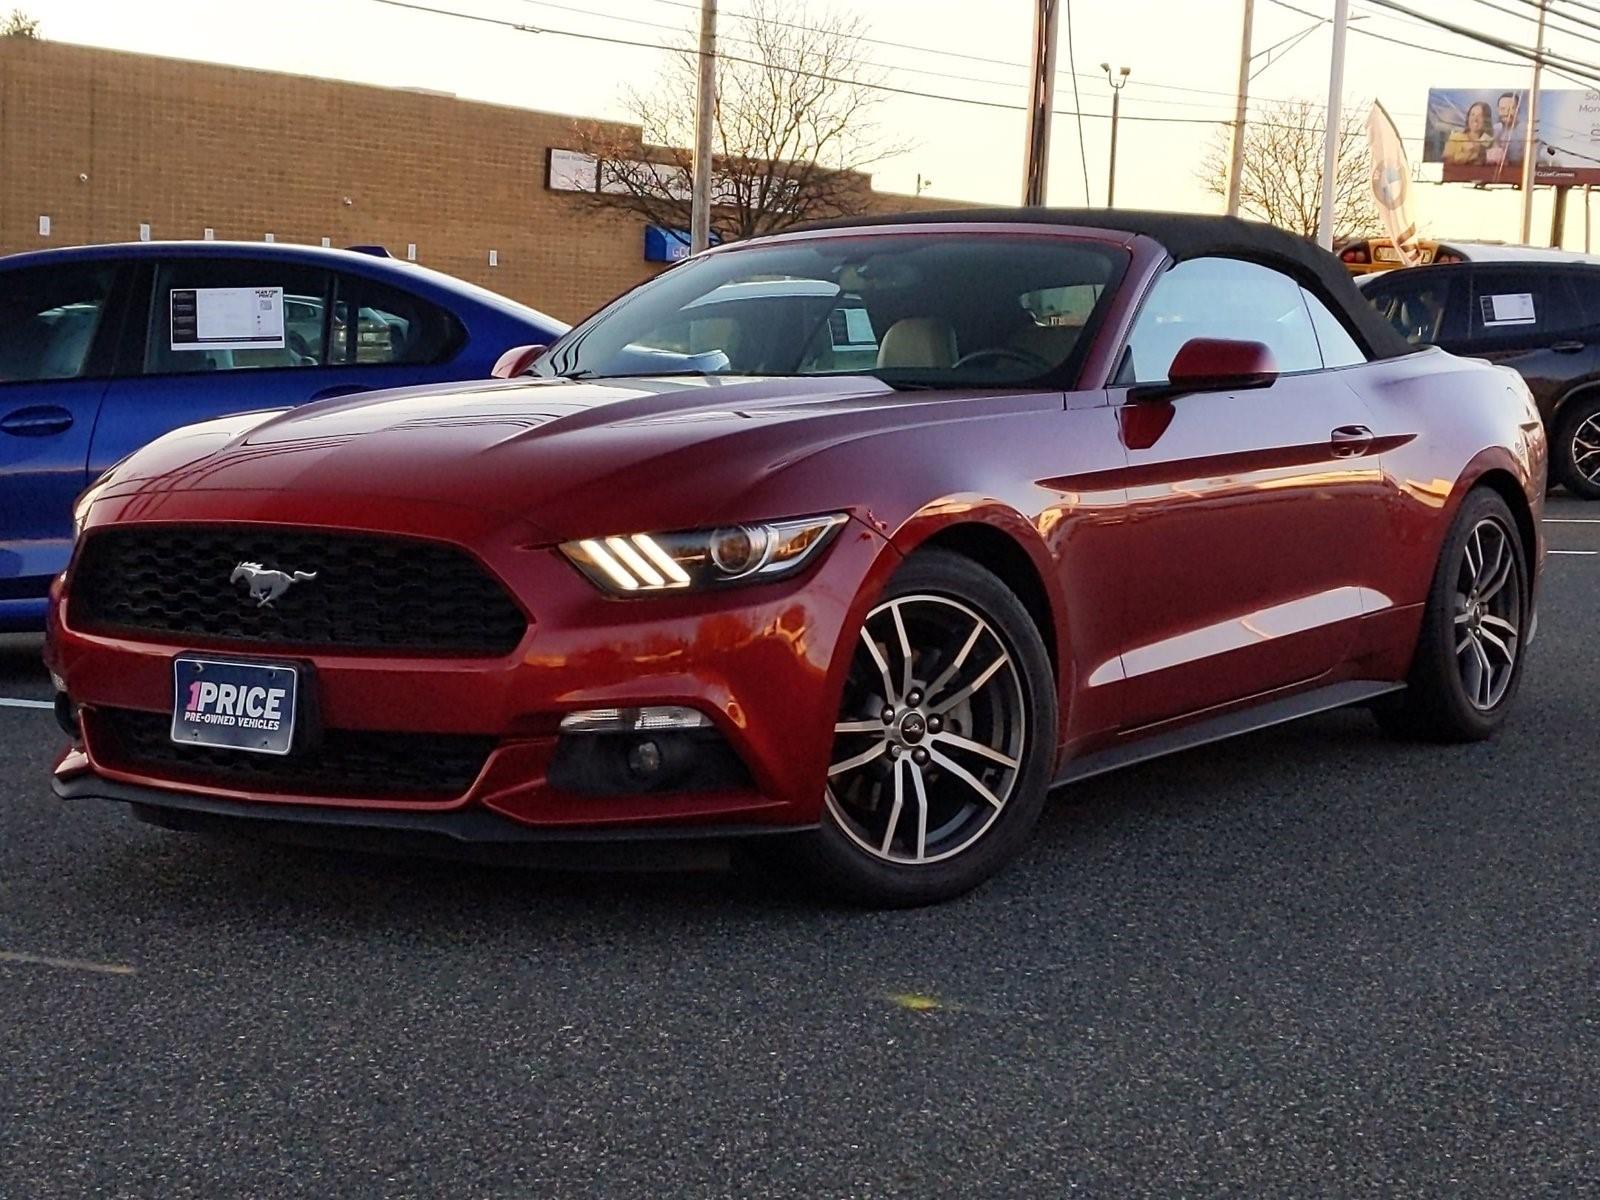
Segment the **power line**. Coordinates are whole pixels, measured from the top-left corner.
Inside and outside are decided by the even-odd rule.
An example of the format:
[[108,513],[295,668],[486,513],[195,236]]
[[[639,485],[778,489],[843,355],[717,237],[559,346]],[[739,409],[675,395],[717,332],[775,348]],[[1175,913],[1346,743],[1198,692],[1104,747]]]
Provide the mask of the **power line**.
[[1555,55],[1547,50],[1541,51],[1418,12],[1392,0],[1366,0],[1369,3],[1413,17],[1463,38],[1487,45],[1531,62],[1539,62],[1554,70],[1558,68],[1572,75],[1586,76],[1589,86],[1600,86],[1600,74],[1593,65],[1561,55]]
[[[524,23],[420,3],[415,0],[369,0],[375,3],[405,10],[458,19],[528,33],[678,54],[677,48],[659,43]],[[1008,112],[1025,112],[1026,105],[929,91],[843,77],[796,67],[783,67],[784,72],[797,76],[888,94],[960,104]],[[1232,123],[1232,117],[1190,117],[1123,114],[1122,119],[1142,123],[1202,125],[1227,125]],[[719,52],[717,57],[723,61],[771,69],[773,64],[756,59]],[[1110,113],[1055,108],[1054,115],[1109,120]],[[1294,129],[1301,128],[1287,123],[1257,122],[1265,127]]]
[[[1513,66],[1520,65],[1502,60],[1435,48],[1429,48],[1427,53],[1463,60],[1503,66]],[[1349,32],[1416,51],[1420,49],[1415,43],[1389,36],[1351,24]],[[1268,0],[1275,5],[1300,15],[1326,21],[1326,17],[1283,0]]]
[[[947,57],[1028,71],[1031,65],[1022,61],[978,55],[920,44],[895,41],[863,35],[851,35],[854,40],[899,51]],[[1135,80],[1130,83],[1137,89],[1147,88],[1233,98],[1234,92],[1144,80]],[[724,10],[724,14],[735,20],[747,22],[760,21],[780,27],[809,32],[824,32],[816,26],[803,23]],[[698,5],[687,0],[652,0],[652,2],[670,7],[698,12]],[[1069,69],[1057,71],[1058,76],[1072,74],[1075,78],[1089,81],[1098,81],[1100,76],[1090,73],[1079,73],[1069,62]],[[945,77],[1012,86],[1025,87],[1025,82],[1013,83],[996,80],[979,80],[969,76],[950,75]],[[889,68],[915,73],[930,74],[920,69],[896,64],[881,64]],[[1146,99],[1142,103],[1156,103],[1161,101]],[[1272,97],[1284,101],[1286,97]]]
[[[1072,31],[1071,0],[1063,0],[1066,38],[1069,64],[1069,73],[1072,85],[1074,100],[1074,108],[1081,114],[1082,109],[1075,63],[1074,41]],[[1076,119],[1076,125],[1084,190],[1085,206],[1091,205],[1090,189],[1082,118],[1080,114]]]
[[[1524,20],[1537,23],[1538,18],[1525,12],[1504,7],[1493,0],[1476,0],[1476,2],[1488,8],[1509,16],[1520,21]],[[1600,40],[1591,35],[1551,24],[1546,27],[1552,32],[1576,38],[1600,46]]]
[[[1596,30],[1600,30],[1600,24],[1586,18],[1573,15],[1557,8],[1547,2],[1545,9],[1548,16],[1558,16],[1564,20]],[[1521,3],[1536,10],[1541,7],[1540,0],[1517,0]],[[1530,21],[1537,21],[1536,17],[1525,14],[1517,14]],[[1600,12],[1600,8],[1592,11]]]

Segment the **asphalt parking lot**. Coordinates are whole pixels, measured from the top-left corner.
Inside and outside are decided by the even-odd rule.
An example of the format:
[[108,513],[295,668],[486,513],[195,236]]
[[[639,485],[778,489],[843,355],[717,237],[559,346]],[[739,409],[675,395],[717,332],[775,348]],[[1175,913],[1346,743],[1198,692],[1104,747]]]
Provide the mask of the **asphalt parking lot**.
[[[567,876],[211,841],[136,826],[114,807],[53,800],[45,777],[61,739],[45,710],[0,706],[0,1196],[1047,1196],[1576,1195],[1600,1191],[1600,969],[1600,821],[1595,820],[1600,749],[1600,506],[1553,500],[1541,629],[1512,726],[1493,744],[1445,749],[1387,743],[1362,713],[1340,713],[1090,782],[1059,795],[1026,859],[976,895],[938,909],[882,914],[824,909],[738,876]],[[13,701],[48,697],[35,638],[0,639],[0,696]]]

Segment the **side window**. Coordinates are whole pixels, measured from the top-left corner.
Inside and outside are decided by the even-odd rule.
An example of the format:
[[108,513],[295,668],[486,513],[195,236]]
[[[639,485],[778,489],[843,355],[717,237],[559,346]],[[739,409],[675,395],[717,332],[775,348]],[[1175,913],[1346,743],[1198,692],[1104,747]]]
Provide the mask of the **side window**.
[[453,315],[401,289],[357,275],[338,275],[330,334],[329,364],[334,366],[371,365],[425,365],[446,361],[458,350],[465,335]]
[[44,268],[5,272],[0,278],[0,383],[75,379],[94,373],[89,355],[108,303],[117,268],[111,264]]
[[314,367],[324,364],[325,314],[330,277],[325,271],[265,258],[199,258],[164,261],[156,271],[145,356],[145,374],[205,373],[226,370]]
[[1158,280],[1128,339],[1129,358],[1118,378],[1137,383],[1165,382],[1171,363],[1184,343],[1198,337],[1242,339],[1261,342],[1270,347],[1280,372],[1287,374],[1322,369],[1322,357],[1299,283],[1284,274],[1258,264],[1227,258],[1195,258],[1175,265]]
[[1341,321],[1312,293],[1302,288],[1302,293],[1320,349],[1324,367],[1331,368],[1350,366],[1367,361],[1367,357]]
[[1496,347],[1534,344],[1583,328],[1585,319],[1566,271],[1489,268],[1472,271],[1472,301],[1467,307],[1470,344],[1475,348],[1492,349]]
[[1465,281],[1460,275],[1429,268],[1405,273],[1381,284],[1369,285],[1365,292],[1368,300],[1383,318],[1412,345],[1434,344],[1447,339],[1447,315],[1451,310],[1452,292]]
[[1574,268],[1569,273],[1570,282],[1577,297],[1584,327],[1589,328],[1600,326],[1600,268]]

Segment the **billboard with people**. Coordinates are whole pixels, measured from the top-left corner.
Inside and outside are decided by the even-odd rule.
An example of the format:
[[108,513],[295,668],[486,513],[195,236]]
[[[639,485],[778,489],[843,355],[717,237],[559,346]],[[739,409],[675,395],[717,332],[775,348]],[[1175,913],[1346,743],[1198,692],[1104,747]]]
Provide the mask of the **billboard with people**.
[[[1430,89],[1422,161],[1442,164],[1444,182],[1458,182],[1519,184],[1527,137],[1528,89],[1472,89]],[[1540,90],[1536,126],[1535,182],[1542,185],[1576,185],[1600,183],[1600,90]]]

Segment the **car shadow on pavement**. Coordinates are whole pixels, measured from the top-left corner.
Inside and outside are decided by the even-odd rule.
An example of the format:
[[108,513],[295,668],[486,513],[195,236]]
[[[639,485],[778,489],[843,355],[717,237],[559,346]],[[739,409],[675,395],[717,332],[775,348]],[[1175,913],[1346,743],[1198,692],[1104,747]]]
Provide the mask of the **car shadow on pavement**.
[[15,680],[24,680],[33,682],[49,678],[43,662],[43,636],[35,634],[0,634],[0,691],[8,683]]
[[[753,924],[782,924],[823,911],[851,920],[852,913],[766,864],[727,871],[571,871],[341,851],[164,831],[118,822],[106,832],[119,843],[100,859],[90,888],[105,903],[178,922],[200,933],[221,917],[325,928],[330,920],[351,931],[403,930],[426,939],[480,936],[485,929],[520,928],[521,935],[576,919],[615,922],[660,934],[664,925],[680,931],[737,920]],[[1086,781],[1053,794],[1029,852],[997,879],[956,904],[982,905],[1036,896],[1052,907],[1067,904],[1084,878],[1121,856],[1167,853],[1175,829],[1182,831],[1191,866],[1202,870],[1206,854],[1234,854],[1241,836],[1286,838],[1285,853],[1300,853],[1324,833],[1303,820],[1308,809],[1319,809],[1325,831],[1328,803],[1371,807],[1371,794],[1357,802],[1340,774],[1379,771],[1418,750],[1384,740],[1363,713],[1340,713]]]

